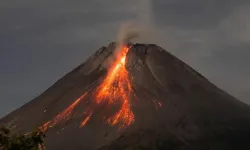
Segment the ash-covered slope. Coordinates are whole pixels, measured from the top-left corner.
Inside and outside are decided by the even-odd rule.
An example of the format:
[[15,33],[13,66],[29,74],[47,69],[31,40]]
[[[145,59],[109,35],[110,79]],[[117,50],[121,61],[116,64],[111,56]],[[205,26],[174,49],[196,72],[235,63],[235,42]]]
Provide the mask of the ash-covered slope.
[[[91,118],[84,127],[79,128],[84,116],[83,112],[94,107],[87,107],[94,105],[95,97],[88,97],[83,102],[73,109],[69,119],[63,120],[59,123],[48,129],[47,136],[45,143],[48,150],[63,149],[67,150],[86,149],[94,150],[97,149],[132,149],[136,148],[147,149],[173,149],[177,150],[184,149],[193,150],[208,149],[215,150],[244,149],[248,150],[250,146],[248,142],[250,138],[250,108],[236,99],[219,89],[197,72],[169,53],[156,45],[134,44],[131,47],[126,56],[126,69],[129,75],[134,96],[130,96],[129,103],[134,115],[134,121],[128,126],[120,131],[118,125],[110,125],[103,121],[103,117],[107,114],[114,114],[116,110],[120,108],[121,104],[117,103],[111,106],[105,103],[97,106]],[[113,56],[116,44],[112,43],[100,49],[84,63],[62,78],[41,95],[8,115],[0,120],[0,124],[5,124],[11,122],[16,125],[16,131],[22,132],[26,133],[50,120],[65,109],[84,93],[91,91],[98,86],[107,73],[107,68],[114,60]]]

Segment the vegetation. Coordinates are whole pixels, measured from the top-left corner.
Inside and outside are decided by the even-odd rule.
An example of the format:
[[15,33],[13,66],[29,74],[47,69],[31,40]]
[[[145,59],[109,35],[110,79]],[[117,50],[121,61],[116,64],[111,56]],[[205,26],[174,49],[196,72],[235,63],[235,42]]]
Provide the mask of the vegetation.
[[45,135],[42,131],[38,130],[35,131],[27,134],[23,135],[12,134],[10,130],[11,129],[5,128],[7,127],[4,127],[0,128],[0,150],[44,150],[44,139]]

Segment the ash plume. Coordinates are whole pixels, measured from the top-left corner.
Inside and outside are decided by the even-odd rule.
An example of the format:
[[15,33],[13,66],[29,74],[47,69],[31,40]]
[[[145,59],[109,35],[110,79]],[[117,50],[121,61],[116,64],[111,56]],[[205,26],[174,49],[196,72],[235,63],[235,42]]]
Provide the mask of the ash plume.
[[117,39],[117,43],[119,43],[119,45],[125,44],[131,42],[145,42],[145,39],[149,37],[150,34],[151,36],[154,30],[155,30],[153,18],[152,7],[152,1],[150,0],[137,0],[134,8],[135,10],[135,16],[136,16],[135,20],[126,21],[121,24],[119,29],[118,32]]
[[126,44],[130,42],[132,42],[132,40],[139,37],[141,31],[140,30],[139,26],[138,26],[133,22],[127,22],[122,24],[119,31],[118,30],[117,43],[120,45]]
[[108,68],[117,58],[119,54],[119,53],[123,46],[129,43],[154,43],[158,44],[161,43],[165,43],[167,42],[162,40],[167,38],[164,35],[164,37],[160,34],[158,33],[162,33],[156,28],[156,26],[154,22],[154,18],[152,6],[152,0],[136,0],[138,1],[133,1],[134,7],[135,18],[130,20],[125,21],[121,23],[118,29],[116,39],[116,49],[112,52],[114,52],[113,55],[106,59],[107,60],[103,63],[104,68]]
[[116,60],[119,56],[121,53],[122,48],[123,50],[123,46],[127,45],[129,43],[133,43],[134,40],[138,38],[142,33],[144,28],[140,24],[133,22],[124,22],[126,23],[122,23],[119,30],[118,31],[116,42],[116,48],[113,52],[113,55],[107,58],[103,64],[104,69],[105,68],[109,68]]
[[116,59],[117,55],[119,55],[119,51],[121,50],[123,46],[129,43],[140,42],[144,43],[148,43],[150,41],[154,41],[151,39],[157,36],[153,36],[156,32],[154,25],[152,11],[152,1],[150,0],[139,0],[135,1],[137,2],[135,6],[135,13],[136,19],[134,20],[122,22],[118,31],[116,39],[117,46],[114,52],[114,57],[109,59],[108,62],[111,62]]

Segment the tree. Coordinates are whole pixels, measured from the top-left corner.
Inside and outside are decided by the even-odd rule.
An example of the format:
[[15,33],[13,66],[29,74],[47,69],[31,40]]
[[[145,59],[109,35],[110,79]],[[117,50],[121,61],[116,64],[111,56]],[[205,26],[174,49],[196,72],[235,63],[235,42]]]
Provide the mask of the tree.
[[1,128],[0,129],[0,150],[42,150],[46,147],[44,147],[44,143],[45,133],[40,130],[39,129],[35,131],[24,135],[12,134],[8,128],[4,127],[3,127]]

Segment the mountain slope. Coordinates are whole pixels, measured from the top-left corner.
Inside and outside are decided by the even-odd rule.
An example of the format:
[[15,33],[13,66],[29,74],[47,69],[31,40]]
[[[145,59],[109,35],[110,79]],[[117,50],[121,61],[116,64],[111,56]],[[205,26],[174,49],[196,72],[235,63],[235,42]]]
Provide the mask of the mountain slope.
[[[91,96],[87,96],[76,106],[70,112],[66,111],[64,119],[58,118],[59,122],[48,129],[46,141],[47,150],[62,149],[88,149],[92,150],[97,149],[131,149],[135,148],[148,149],[185,149],[196,150],[200,149],[225,150],[238,148],[245,149],[249,149],[248,139],[250,134],[250,109],[248,105],[244,104],[218,88],[197,72],[187,65],[163,49],[153,44],[132,44],[126,55],[126,62],[125,66],[129,76],[129,83],[133,92],[129,97],[129,104],[134,116],[132,123],[121,129],[118,124],[111,125],[105,122],[105,117],[114,115],[124,105],[120,102],[116,102],[111,105],[107,102],[99,104],[94,103],[97,97]],[[66,108],[73,103],[86,92],[90,95],[96,94],[95,91],[109,73],[110,64],[115,63],[116,47],[116,43],[111,43],[106,47],[102,47],[84,63],[58,81],[51,87],[38,97],[8,115],[0,120],[0,124],[5,124],[12,121],[16,126],[16,132],[26,133],[39,126],[51,120],[61,112],[65,112]],[[86,111],[91,113],[91,118],[86,120]],[[83,122],[84,126],[80,127]]]

